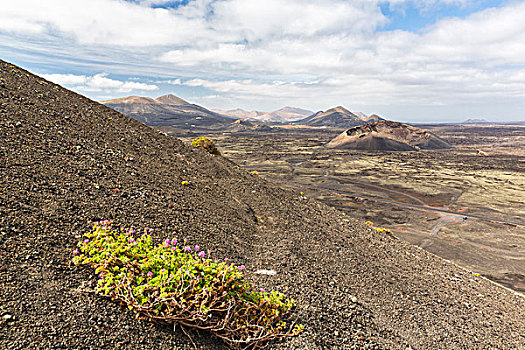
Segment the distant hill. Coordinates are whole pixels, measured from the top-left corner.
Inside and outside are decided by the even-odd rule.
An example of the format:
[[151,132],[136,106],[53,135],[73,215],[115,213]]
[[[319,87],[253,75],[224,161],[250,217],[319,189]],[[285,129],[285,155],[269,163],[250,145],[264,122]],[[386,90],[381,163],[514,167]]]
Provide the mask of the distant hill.
[[490,122],[484,119],[480,119],[470,118],[472,119],[468,119],[462,122],[461,124],[486,124],[490,123]]
[[257,118],[258,120],[268,122],[272,122],[287,123],[296,121],[304,118],[312,114],[312,111],[294,107],[289,107],[287,106],[276,111],[268,113],[262,115]]
[[306,118],[293,122],[296,124],[301,124],[311,126],[325,127],[342,128],[347,128],[364,124],[370,121],[384,120],[377,115],[367,116],[360,112],[354,113],[341,106],[340,106],[326,110],[318,112]]
[[385,120],[385,119],[376,114],[373,114],[369,116],[362,117],[362,120],[367,122],[375,122],[383,120]]
[[266,114],[266,112],[256,111],[247,111],[240,108],[236,108],[238,109],[226,110],[214,109],[213,111],[220,114],[236,119],[252,119],[257,120],[259,115],[260,116]]
[[236,118],[242,119],[246,119],[255,120],[266,122],[271,122],[286,123],[296,121],[304,118],[312,114],[312,111],[294,107],[288,107],[288,106],[272,112],[252,111],[246,111],[242,109],[236,109],[224,111],[222,110],[214,110],[221,114]]
[[296,122],[298,124],[302,124],[312,126],[317,126],[334,127],[345,128],[363,124],[363,121],[360,117],[341,106],[340,106],[326,110],[318,112],[308,117],[303,119]]
[[504,125],[525,125],[525,121],[488,121],[484,119],[468,119],[458,124],[483,124]]
[[332,140],[326,146],[330,148],[351,149],[370,151],[415,151],[421,149],[445,149],[453,147],[442,139],[427,130],[396,122],[383,120],[384,121],[374,122],[351,128],[342,133]]
[[233,120],[231,118],[209,110],[196,104],[192,104],[176,96],[170,94],[162,96],[156,99],[145,97],[132,96],[102,101],[103,104],[146,124],[152,126],[171,126],[181,128],[201,127],[210,128],[217,128],[229,125]]
[[254,121],[243,119],[239,119],[232,123],[228,126],[227,130],[232,132],[253,131],[271,131],[272,127],[269,126],[264,123],[256,121]]

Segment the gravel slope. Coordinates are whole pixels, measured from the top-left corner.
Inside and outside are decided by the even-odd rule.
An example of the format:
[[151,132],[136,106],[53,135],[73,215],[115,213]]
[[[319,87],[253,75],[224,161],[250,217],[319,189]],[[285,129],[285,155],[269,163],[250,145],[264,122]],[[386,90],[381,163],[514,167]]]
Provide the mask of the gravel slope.
[[[126,309],[91,292],[94,280],[90,270],[70,265],[71,255],[80,234],[89,229],[87,220],[106,218],[129,226],[154,228],[157,241],[177,235],[247,267],[247,278],[268,289],[279,289],[297,300],[295,315],[307,329],[301,336],[269,345],[272,349],[525,349],[525,299],[395,238],[375,232],[335,210],[298,194],[285,191],[245,171],[226,159],[191,148],[134,120],[0,60],[0,349],[192,349],[191,344],[181,331],[136,321]],[[205,334],[194,334],[193,339],[201,349],[221,349],[220,342]],[[275,269],[276,276],[255,275],[256,269]],[[183,179],[191,182],[191,186],[181,186]]]

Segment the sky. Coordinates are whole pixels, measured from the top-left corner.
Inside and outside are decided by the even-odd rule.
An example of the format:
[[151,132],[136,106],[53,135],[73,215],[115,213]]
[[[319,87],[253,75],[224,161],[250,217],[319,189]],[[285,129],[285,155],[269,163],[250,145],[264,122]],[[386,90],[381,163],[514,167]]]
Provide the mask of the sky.
[[393,120],[409,122],[457,122],[472,118],[500,121],[525,120],[525,1],[506,0],[147,0],[19,0],[2,2],[0,13],[0,58],[18,65],[72,90],[96,100],[101,100],[132,95],[156,97],[171,93],[208,108],[271,111],[288,106],[318,111],[341,105],[355,112],[376,113]]

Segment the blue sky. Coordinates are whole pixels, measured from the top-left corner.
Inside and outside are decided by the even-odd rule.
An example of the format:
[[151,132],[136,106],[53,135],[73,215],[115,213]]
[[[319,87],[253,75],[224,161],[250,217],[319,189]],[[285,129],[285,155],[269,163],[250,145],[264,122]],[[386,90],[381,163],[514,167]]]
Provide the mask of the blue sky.
[[385,31],[397,30],[416,31],[421,30],[442,20],[448,18],[459,18],[463,19],[475,13],[488,8],[497,8],[505,5],[509,1],[501,0],[479,0],[481,1],[457,2],[433,2],[429,4],[424,1],[419,2],[409,2],[401,5],[391,4],[387,1],[379,4],[381,11],[389,20],[387,24],[379,29]]
[[499,0],[196,0],[173,1],[161,0],[46,0],[20,0],[4,4],[0,13],[0,58],[19,65],[62,85],[96,100],[135,95],[156,97],[169,92],[209,108],[272,111],[287,105],[318,111],[341,105],[355,112],[378,113],[393,120],[417,122],[447,122],[475,118],[494,120],[525,120],[525,1]]

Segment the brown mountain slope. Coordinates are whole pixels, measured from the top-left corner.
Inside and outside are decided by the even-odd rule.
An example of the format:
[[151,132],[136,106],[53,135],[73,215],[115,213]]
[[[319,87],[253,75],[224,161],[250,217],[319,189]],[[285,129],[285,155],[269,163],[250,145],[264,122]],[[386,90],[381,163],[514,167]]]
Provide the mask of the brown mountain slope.
[[413,151],[421,149],[445,149],[453,147],[442,139],[426,130],[414,127],[409,125],[396,122],[383,120],[378,122],[373,122],[351,128],[342,133],[332,140],[326,146],[330,148],[352,149],[374,151]]
[[346,128],[354,126],[363,124],[364,122],[361,118],[348,110],[342,106],[338,106],[327,110],[328,111],[321,111],[301,120],[296,121],[295,124],[299,124],[311,126],[327,127],[340,128]]
[[144,97],[138,97],[134,96],[102,101],[105,105],[129,116],[150,126],[170,126],[187,129],[196,127],[213,128],[218,128],[223,127],[233,122],[233,119],[224,116],[197,105],[191,104],[180,98],[173,95],[165,95],[155,99]]
[[[269,349],[520,349],[525,345],[525,300],[517,295],[390,236],[376,232],[349,219],[340,212],[300,195],[284,191],[245,171],[229,161],[186,146],[176,139],[160,133],[104,106],[0,61],[0,269],[0,349],[193,349],[191,343],[180,331],[135,320],[127,309],[92,293],[95,278],[89,270],[70,265],[71,253],[80,235],[88,229],[87,220],[105,218],[137,227],[153,226],[155,240],[187,237],[191,243],[214,251],[218,257],[228,257],[247,266],[247,278],[268,289],[277,289],[297,299],[297,307],[294,314],[307,329],[301,336],[270,345]],[[221,349],[221,344],[202,333],[191,335],[198,349]],[[255,274],[256,269],[274,269],[278,274],[271,276]],[[181,186],[183,180],[190,181],[190,186]]]

